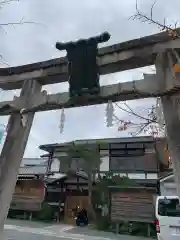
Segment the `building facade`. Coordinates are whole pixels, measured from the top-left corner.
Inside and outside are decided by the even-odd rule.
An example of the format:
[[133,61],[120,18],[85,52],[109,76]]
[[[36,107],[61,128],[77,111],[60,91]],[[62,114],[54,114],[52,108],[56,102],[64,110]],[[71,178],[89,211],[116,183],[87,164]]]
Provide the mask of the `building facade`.
[[[98,168],[96,167],[95,171],[99,174],[104,174],[109,171],[115,174],[119,174],[121,176],[127,176],[132,179],[158,179],[164,171],[169,171],[169,167],[164,155],[165,142],[164,139],[155,139],[149,136],[144,136],[142,137],[116,138],[104,139],[79,140],[74,142],[74,144],[83,146],[83,147],[87,146],[98,150],[101,163]],[[84,161],[78,153],[69,154],[69,149],[72,143],[68,142],[69,143],[57,144],[49,144],[40,146],[40,149],[44,150],[50,153],[52,158],[51,161],[52,167],[51,165],[50,171],[53,171],[53,163],[56,162],[59,164],[57,168],[59,172],[67,172],[69,168],[73,171],[84,171]]]

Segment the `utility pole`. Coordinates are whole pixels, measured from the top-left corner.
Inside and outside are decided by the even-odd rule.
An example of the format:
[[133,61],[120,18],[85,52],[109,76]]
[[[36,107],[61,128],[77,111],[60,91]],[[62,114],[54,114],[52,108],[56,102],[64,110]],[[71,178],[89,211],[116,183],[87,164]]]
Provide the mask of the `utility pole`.
[[[16,183],[20,165],[21,161],[23,157],[29,135],[33,121],[35,113],[29,113],[23,114],[23,108],[21,113],[14,113],[10,116],[7,133],[6,139],[1,153],[0,160],[0,240],[3,240],[3,235],[4,223],[6,219],[14,190]],[[41,85],[35,80],[28,80],[24,82],[19,99],[20,103],[26,108],[31,100],[35,95],[40,93],[41,89]]]

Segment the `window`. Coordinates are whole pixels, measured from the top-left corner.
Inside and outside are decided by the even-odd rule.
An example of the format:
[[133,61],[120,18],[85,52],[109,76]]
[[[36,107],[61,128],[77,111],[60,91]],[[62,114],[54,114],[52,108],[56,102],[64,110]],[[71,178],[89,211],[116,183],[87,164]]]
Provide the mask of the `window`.
[[111,144],[110,145],[110,149],[122,149],[126,148],[126,144],[117,143],[113,143]]
[[125,171],[129,170],[133,170],[132,169],[134,170],[134,159],[133,158],[123,157],[125,158],[118,157],[120,158],[116,157],[111,157],[110,160],[110,170],[127,170]]
[[142,143],[128,143],[127,146],[127,148],[136,149],[143,149],[144,147]]
[[57,195],[61,193],[55,192],[47,192],[46,195],[46,201],[51,202],[55,202],[59,200],[59,198],[60,194],[59,196]]
[[38,165],[36,164],[25,164],[24,167],[36,167]]
[[135,156],[143,156],[144,154],[144,149],[130,149],[132,150],[128,150],[127,153],[128,155]]
[[111,150],[110,153],[111,156],[122,156],[123,154],[123,156],[127,154],[126,150]]
[[124,150],[111,150],[110,152],[110,156],[117,157],[121,157],[121,156],[125,157],[132,156],[143,156],[144,154],[144,149],[128,149]]
[[175,198],[177,199],[159,199],[158,206],[158,214],[161,216],[178,217],[180,216],[179,199]]
[[152,142],[150,143],[144,143],[144,148],[151,149],[153,150],[154,148],[154,143]]

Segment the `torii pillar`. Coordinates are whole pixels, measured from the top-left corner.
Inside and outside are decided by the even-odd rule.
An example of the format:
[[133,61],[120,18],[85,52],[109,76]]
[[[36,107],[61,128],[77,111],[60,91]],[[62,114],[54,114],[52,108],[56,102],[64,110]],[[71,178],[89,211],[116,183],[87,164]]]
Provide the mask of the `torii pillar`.
[[[8,124],[7,136],[1,153],[0,160],[0,240],[3,240],[3,236],[4,224],[7,217],[8,212],[14,191],[19,171],[20,164],[23,157],[29,135],[33,121],[35,113],[31,112],[24,115],[24,123],[22,120],[22,113],[13,113],[10,117]],[[19,103],[25,108],[27,107],[31,100],[35,95],[40,93],[41,89],[41,85],[35,80],[26,80],[23,85],[19,99]]]
[[162,88],[167,87],[165,88],[174,87],[174,92],[169,95],[162,96],[161,99],[163,110],[166,127],[167,138],[168,142],[169,149],[172,160],[175,181],[177,188],[177,193],[180,199],[180,95],[179,91],[180,83],[180,72],[178,73],[175,68],[178,63],[179,57],[178,58],[179,53],[176,50],[172,49],[165,52],[158,54],[156,61],[156,70],[159,83]]

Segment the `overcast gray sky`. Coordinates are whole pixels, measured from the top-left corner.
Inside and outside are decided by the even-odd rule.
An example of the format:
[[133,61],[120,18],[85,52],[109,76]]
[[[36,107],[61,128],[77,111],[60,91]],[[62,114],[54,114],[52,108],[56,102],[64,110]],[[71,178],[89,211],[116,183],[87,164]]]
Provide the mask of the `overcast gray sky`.
[[[32,21],[40,24],[32,24],[20,25],[15,27],[9,26],[5,27],[5,31],[1,30],[0,35],[1,40],[0,47],[0,52],[3,56],[3,61],[12,66],[47,60],[56,57],[60,56],[60,52],[57,51],[54,46],[57,40],[64,41],[73,40],[98,34],[104,31],[108,31],[111,35],[111,39],[108,44],[116,43],[152,34],[160,31],[155,25],[129,20],[129,17],[135,13],[135,0],[120,1],[120,0],[47,0],[21,0],[18,2],[13,2],[4,6],[0,11],[0,23],[17,22],[24,18],[24,21]],[[60,111],[45,112],[36,114],[26,150],[25,157],[38,156],[43,153],[37,147],[42,144],[60,142],[84,138],[113,137],[129,136],[128,133],[117,131],[117,126],[110,129],[106,128],[105,121],[105,106],[100,106],[94,106],[86,108],[70,109],[65,111],[66,119],[64,133],[60,134],[59,128],[60,118]],[[179,0],[168,1],[158,0],[154,9],[154,18],[162,22],[165,17],[170,22],[178,20],[180,9],[180,4]],[[129,81],[141,78],[143,72],[151,72],[153,68],[145,68],[101,77],[101,83],[106,84],[114,83],[120,81]],[[130,105],[138,111],[145,109],[151,105],[153,101],[147,100],[131,101]],[[59,84],[45,87],[49,93],[54,93],[60,91],[64,91],[68,89],[68,84]],[[152,0],[139,0],[139,8],[144,12],[149,13]],[[10,99],[18,92],[1,92],[0,95],[1,100]],[[125,113],[117,110],[118,117],[128,119],[132,118]],[[0,124],[7,124],[7,117],[0,117]]]

